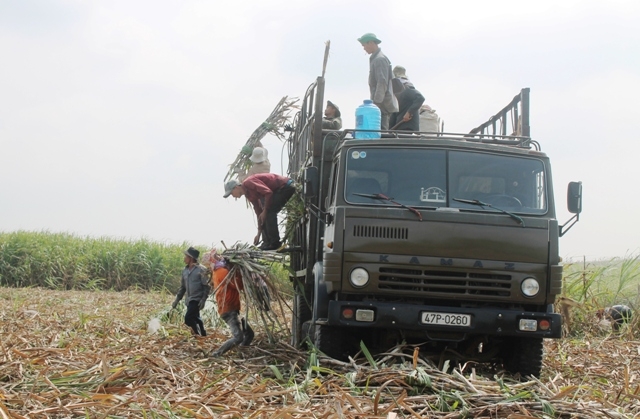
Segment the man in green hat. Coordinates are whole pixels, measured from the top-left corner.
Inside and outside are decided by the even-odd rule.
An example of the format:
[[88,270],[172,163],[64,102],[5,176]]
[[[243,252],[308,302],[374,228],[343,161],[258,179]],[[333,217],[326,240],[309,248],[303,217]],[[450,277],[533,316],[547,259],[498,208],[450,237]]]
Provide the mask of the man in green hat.
[[381,130],[389,130],[389,121],[391,113],[398,112],[398,105],[396,97],[394,96],[391,81],[393,77],[392,72],[391,64],[388,58],[383,54],[379,45],[382,42],[372,33],[367,33],[358,39],[366,52],[371,55],[370,60],[369,87],[370,85],[370,97],[373,102],[381,111]]

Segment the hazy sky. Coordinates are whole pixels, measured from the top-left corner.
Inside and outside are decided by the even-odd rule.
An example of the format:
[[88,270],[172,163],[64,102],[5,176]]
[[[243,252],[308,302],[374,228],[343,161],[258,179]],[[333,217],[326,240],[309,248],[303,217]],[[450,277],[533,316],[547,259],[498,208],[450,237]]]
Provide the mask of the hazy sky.
[[[531,87],[531,133],[552,160],[555,195],[561,224],[571,216],[566,209],[566,184],[574,179],[583,181],[584,209],[580,222],[561,240],[561,255],[566,258],[586,256],[590,259],[638,254],[640,247],[640,185],[638,103],[640,95],[640,1],[471,1],[429,2],[277,0],[232,2],[210,1],[160,1],[0,0],[0,231],[35,230],[135,239],[143,237],[153,240],[209,246],[251,240],[255,234],[255,217],[243,200],[223,199],[222,180],[241,147],[283,96],[300,96],[320,73],[325,41],[331,40],[326,97],[341,106],[345,126],[353,127],[355,107],[368,97],[368,57],[356,39],[366,32],[376,32],[392,64],[406,66],[408,75],[445,122],[446,132],[467,132],[501,109],[523,87]],[[266,139],[273,171],[280,173],[283,144],[275,138]]]

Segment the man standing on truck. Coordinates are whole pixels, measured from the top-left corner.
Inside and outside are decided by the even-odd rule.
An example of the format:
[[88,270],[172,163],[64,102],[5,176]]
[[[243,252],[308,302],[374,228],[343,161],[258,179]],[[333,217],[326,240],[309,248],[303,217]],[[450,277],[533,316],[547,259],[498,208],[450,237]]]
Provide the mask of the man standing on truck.
[[259,246],[261,250],[276,250],[282,246],[278,229],[277,215],[296,191],[292,179],[272,173],[262,173],[249,176],[242,183],[235,179],[231,179],[225,183],[225,193],[223,197],[227,198],[231,194],[235,199],[245,195],[252,205],[257,216],[258,232],[254,240],[254,245],[258,243],[260,236],[264,232],[263,244]]
[[390,61],[382,52],[379,46],[381,42],[374,33],[367,33],[358,39],[366,52],[371,55],[370,60],[369,87],[370,85],[370,97],[373,102],[381,111],[381,130],[389,130],[389,125],[390,115],[395,112],[398,112],[398,104],[392,90],[391,80],[393,78]]

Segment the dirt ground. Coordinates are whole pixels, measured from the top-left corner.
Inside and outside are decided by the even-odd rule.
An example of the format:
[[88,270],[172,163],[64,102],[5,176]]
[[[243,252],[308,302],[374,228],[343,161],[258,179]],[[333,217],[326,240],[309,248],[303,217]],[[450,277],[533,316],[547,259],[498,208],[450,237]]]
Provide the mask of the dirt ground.
[[420,357],[415,357],[413,347],[398,347],[370,361],[361,356],[349,364],[290,347],[284,332],[275,329],[271,343],[264,329],[256,325],[256,338],[252,346],[233,350],[221,358],[208,358],[208,354],[228,338],[226,327],[210,327],[207,338],[193,338],[177,316],[162,322],[155,334],[149,331],[149,320],[166,313],[173,296],[152,293],[130,292],[90,292],[0,288],[0,418],[128,418],[141,417],[164,418],[464,418],[631,418],[640,416],[640,342],[606,332],[546,342],[544,370],[540,379],[519,379],[501,371],[469,364],[444,372]]

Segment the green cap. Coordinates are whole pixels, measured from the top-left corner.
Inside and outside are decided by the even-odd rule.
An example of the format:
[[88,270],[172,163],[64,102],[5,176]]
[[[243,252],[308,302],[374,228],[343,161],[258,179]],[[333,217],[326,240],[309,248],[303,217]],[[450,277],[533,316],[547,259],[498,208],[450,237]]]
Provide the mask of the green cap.
[[376,43],[376,44],[380,44],[382,41],[378,39],[374,33],[367,33],[357,39],[359,42],[363,44],[372,41]]

